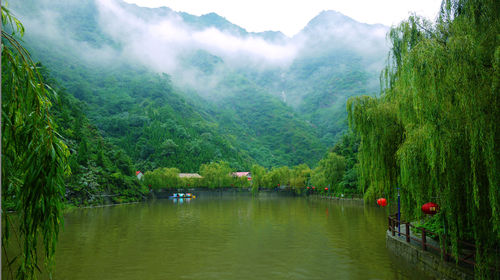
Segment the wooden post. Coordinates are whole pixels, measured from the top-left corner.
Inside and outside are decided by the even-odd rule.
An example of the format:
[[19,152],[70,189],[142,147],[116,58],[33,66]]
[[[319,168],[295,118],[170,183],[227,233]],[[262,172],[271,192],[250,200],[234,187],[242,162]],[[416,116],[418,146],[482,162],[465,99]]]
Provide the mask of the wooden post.
[[422,246],[424,251],[428,250],[427,249],[426,238],[426,233],[425,228],[422,228]]
[[441,251],[444,261],[448,261],[448,257],[446,248],[447,241],[446,243],[446,235],[444,235],[442,239]]
[[408,242],[410,242],[410,229],[409,222],[406,222],[406,242],[410,243]]
[[391,222],[391,226],[392,236],[395,236],[395,227],[394,229],[395,224],[393,219],[391,218],[390,217]]

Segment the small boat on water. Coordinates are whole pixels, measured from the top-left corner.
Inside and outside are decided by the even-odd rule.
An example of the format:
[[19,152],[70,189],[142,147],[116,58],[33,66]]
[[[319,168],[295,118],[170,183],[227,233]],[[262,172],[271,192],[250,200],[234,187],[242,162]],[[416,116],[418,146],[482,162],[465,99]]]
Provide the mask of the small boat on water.
[[189,193],[173,193],[173,195],[171,196],[169,196],[169,198],[174,199],[192,198],[196,198],[195,197],[193,194]]

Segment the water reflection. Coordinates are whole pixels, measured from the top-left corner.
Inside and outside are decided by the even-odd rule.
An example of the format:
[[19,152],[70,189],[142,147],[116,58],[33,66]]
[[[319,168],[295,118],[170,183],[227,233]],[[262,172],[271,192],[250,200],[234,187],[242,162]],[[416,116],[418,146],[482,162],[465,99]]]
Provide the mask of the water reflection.
[[418,279],[425,277],[401,263],[396,263],[385,247],[386,214],[381,209],[366,207],[358,202],[342,201],[308,200],[303,198],[263,196],[257,198],[237,196],[200,196],[195,199],[160,200],[149,203],[90,209],[79,209],[66,215],[65,228],[61,236],[57,251],[55,279],[288,279]]
[[172,203],[177,203],[181,204],[185,202],[189,203],[191,199],[192,198],[175,198],[170,200],[174,202]]

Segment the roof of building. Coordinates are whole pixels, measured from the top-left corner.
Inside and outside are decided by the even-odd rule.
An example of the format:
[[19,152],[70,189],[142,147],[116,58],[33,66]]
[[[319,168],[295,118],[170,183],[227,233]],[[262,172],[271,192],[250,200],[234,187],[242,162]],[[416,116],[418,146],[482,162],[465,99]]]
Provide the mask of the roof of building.
[[143,172],[139,171],[136,171],[136,175],[138,175]]
[[233,172],[232,175],[235,176],[240,177],[247,176],[245,177],[250,177],[250,172]]
[[202,178],[202,176],[201,176],[197,173],[179,173],[179,177],[182,178]]

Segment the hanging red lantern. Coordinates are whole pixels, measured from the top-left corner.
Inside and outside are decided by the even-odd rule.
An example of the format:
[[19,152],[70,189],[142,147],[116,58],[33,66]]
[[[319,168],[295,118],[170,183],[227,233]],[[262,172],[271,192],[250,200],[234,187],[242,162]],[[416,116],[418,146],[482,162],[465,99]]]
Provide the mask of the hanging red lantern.
[[381,198],[377,199],[377,204],[380,206],[385,207],[387,204],[387,200],[384,198]]
[[328,191],[328,187],[325,187],[325,191]]
[[439,205],[435,203],[431,202],[427,202],[429,203],[424,204],[421,209],[426,214],[433,215],[437,213],[439,209]]
[[309,190],[310,188],[308,185],[307,189]]

